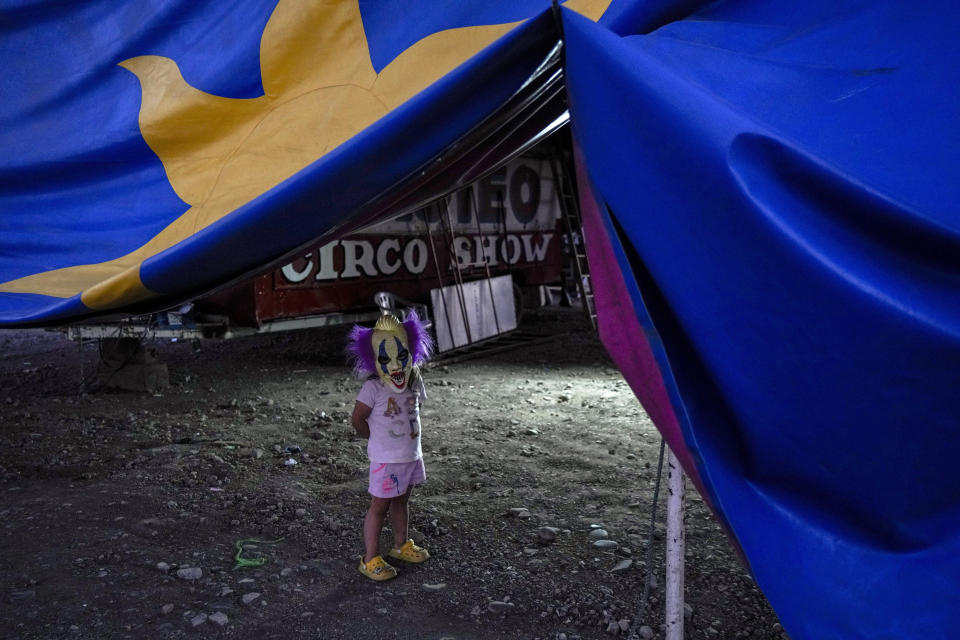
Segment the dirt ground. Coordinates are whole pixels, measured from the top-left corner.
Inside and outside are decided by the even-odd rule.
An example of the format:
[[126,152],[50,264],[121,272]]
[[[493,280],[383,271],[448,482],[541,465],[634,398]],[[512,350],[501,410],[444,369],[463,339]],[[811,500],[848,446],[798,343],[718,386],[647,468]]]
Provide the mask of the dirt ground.
[[[98,359],[96,342],[80,346],[54,332],[0,331],[0,635],[4,638],[209,638],[586,639],[625,637],[643,593],[648,523],[660,437],[597,340],[577,316],[546,313],[524,319],[526,332],[574,329],[550,341],[467,361],[437,363],[424,372],[429,397],[422,413],[427,482],[411,499],[412,534],[434,556],[422,565],[403,565],[398,579],[377,585],[357,573],[366,485],[365,445],[348,423],[359,384],[344,365],[342,328],[214,342],[152,342],[169,371],[171,387],[162,393],[83,392],[82,377],[92,375]],[[691,486],[687,506],[686,638],[785,638],[775,615],[714,519]],[[666,472],[654,538],[655,578],[641,632],[647,637],[663,638],[663,533]],[[251,538],[243,556],[264,558],[261,567],[234,568],[237,540]],[[595,548],[591,530],[605,529],[617,548]]]

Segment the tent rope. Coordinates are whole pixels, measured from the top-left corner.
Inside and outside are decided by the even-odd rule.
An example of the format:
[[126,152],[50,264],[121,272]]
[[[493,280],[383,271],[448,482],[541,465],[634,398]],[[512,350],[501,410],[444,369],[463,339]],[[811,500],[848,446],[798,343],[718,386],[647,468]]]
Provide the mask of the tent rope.
[[654,492],[650,512],[649,531],[646,550],[646,572],[641,600],[631,625],[627,640],[636,640],[640,637],[638,632],[646,611],[651,583],[653,576],[653,552],[654,530],[659,491],[661,482],[665,448],[665,440],[661,438]]

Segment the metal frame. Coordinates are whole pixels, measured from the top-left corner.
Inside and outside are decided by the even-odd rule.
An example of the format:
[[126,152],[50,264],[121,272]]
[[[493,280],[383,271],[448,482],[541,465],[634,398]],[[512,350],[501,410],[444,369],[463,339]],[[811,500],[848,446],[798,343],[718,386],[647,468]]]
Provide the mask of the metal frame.
[[201,322],[189,327],[158,326],[147,322],[122,322],[114,325],[96,324],[73,325],[65,328],[66,338],[77,341],[106,338],[169,339],[185,340],[202,339],[229,339],[278,332],[307,329],[341,324],[365,322],[374,320],[381,315],[379,311],[351,313],[334,313],[270,322],[258,327],[231,327],[228,323],[212,322]]

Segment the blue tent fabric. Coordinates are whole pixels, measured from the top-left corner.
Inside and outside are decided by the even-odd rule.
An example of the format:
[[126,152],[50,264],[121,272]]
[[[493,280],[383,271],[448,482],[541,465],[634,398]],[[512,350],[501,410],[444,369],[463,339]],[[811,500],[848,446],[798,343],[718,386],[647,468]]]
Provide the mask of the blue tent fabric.
[[[894,1],[574,0],[587,17],[562,8],[566,84],[573,128],[596,217],[590,225],[613,255],[593,285],[608,299],[629,296],[640,336],[627,374],[634,385],[649,384],[663,430],[739,548],[794,639],[947,638],[960,623],[960,433],[960,208],[959,29],[951,3]],[[316,39],[299,31],[315,4],[253,0],[230,3],[97,0],[73,5],[7,0],[0,7],[0,242],[0,326],[58,323],[190,297],[255,270],[318,238],[358,225],[355,213],[437,158],[509,99],[544,59],[559,35],[548,2],[407,3],[396,0],[329,3],[331,28]],[[179,156],[197,122],[225,123],[222,137],[239,136],[236,146],[288,132],[328,89],[350,85],[352,64],[365,91],[393,96],[378,117],[355,121],[348,137],[305,151],[282,178],[240,197],[246,182],[286,158],[256,147],[234,155],[216,135],[205,141],[222,162],[207,167],[207,147]],[[295,141],[307,144],[376,100],[330,97],[330,118]],[[461,44],[460,57],[425,80],[422,64]],[[335,37],[346,28],[362,35],[364,47],[349,61]],[[331,75],[315,86],[294,74],[331,61]],[[158,106],[159,96],[176,96],[182,103]],[[200,189],[193,177],[213,175]]]
[[960,451],[960,309],[957,234],[960,230],[957,185],[951,176],[959,165],[956,72],[959,51],[948,5],[918,11],[903,2],[809,3],[788,10],[780,3],[723,2],[646,34],[619,34],[565,15],[568,83],[574,127],[596,193],[607,209],[635,276],[638,315],[646,311],[659,332],[679,394],[683,433],[714,506],[722,513],[792,638],[925,638],[953,636],[960,599],[960,565],[960,480],[954,470]]
[[[260,266],[296,246],[317,237],[343,221],[344,216],[386,190],[462,136],[510,96],[540,62],[552,43],[544,26],[550,16],[542,15],[505,36],[497,47],[482,52],[455,73],[445,77],[350,140],[261,197],[236,210],[219,225],[197,233],[181,245],[144,261],[142,275],[146,284],[155,290],[172,291],[199,269],[211,269],[206,261],[211,253],[242,253],[249,264]],[[216,282],[237,275],[237,268],[222,267],[213,277]],[[436,113],[446,114],[439,127]],[[324,202],[324,211],[317,211],[316,202]],[[348,183],[351,189],[339,188]]]
[[[70,267],[110,261],[137,249],[174,224],[191,207],[171,189],[169,169],[145,142],[137,123],[142,91],[137,77],[119,65],[128,59],[146,55],[171,58],[188,86],[238,102],[265,96],[257,54],[276,0],[251,0],[226,10],[213,3],[167,3],[152,15],[153,3],[121,3],[105,0],[58,13],[28,4],[4,8],[0,54],[10,72],[2,78],[4,94],[14,97],[0,106],[0,149],[0,324],[15,325],[60,322],[102,311],[85,303],[79,291],[65,296],[42,286],[11,286],[19,279]],[[346,217],[437,156],[494,111],[523,84],[555,44],[554,19],[541,3],[528,1],[478,12],[426,11],[427,19],[410,20],[414,35],[398,39],[391,4],[363,3],[358,9],[375,71],[382,71],[417,39],[441,30],[527,20],[450,73],[273,188],[174,244],[144,257],[135,274],[148,294],[115,296],[132,304],[151,294],[161,300],[199,293],[256,269],[342,225]],[[420,13],[407,6],[406,15]]]

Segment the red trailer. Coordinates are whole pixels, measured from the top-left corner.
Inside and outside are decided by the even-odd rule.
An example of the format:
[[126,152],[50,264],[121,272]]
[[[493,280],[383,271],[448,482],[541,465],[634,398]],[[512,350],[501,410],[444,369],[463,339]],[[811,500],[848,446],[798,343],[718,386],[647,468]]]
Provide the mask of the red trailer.
[[525,289],[530,299],[541,285],[554,285],[561,280],[564,231],[548,157],[529,154],[512,161],[454,195],[409,214],[372,226],[360,232],[309,249],[302,257],[274,271],[216,293],[196,302],[197,313],[227,316],[231,324],[259,328],[285,320],[314,318],[320,325],[341,322],[344,316],[378,312],[373,296],[382,290],[404,300],[429,306],[432,289],[508,274],[512,277],[518,304]]

